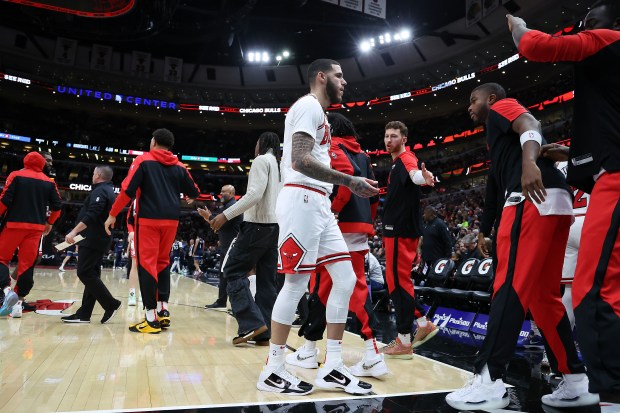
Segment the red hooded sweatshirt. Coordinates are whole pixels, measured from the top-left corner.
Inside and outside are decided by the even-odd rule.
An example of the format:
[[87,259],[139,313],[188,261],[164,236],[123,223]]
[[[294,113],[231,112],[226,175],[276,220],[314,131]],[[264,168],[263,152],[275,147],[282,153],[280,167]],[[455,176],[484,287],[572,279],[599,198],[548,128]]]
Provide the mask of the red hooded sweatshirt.
[[129,170],[129,174],[122,183],[121,192],[112,207],[110,215],[116,217],[132,198],[136,199],[135,209],[137,217],[141,225],[176,225],[178,221],[180,212],[180,194],[182,193],[190,198],[197,198],[199,190],[185,166],[178,160],[177,156],[166,150],[157,149],[136,157]]
[[[373,221],[376,213],[378,202],[378,196],[368,199],[362,198],[352,194],[349,188],[345,186],[334,186],[332,194],[332,211],[338,214],[338,225],[343,233],[365,233],[372,236],[374,232]],[[340,137],[332,137],[330,152],[332,168],[349,175],[365,177],[374,180],[374,176],[369,157],[364,153],[355,137],[351,136],[344,136]]]
[[[11,172],[7,179],[0,197],[0,221],[6,224],[6,228],[16,228],[43,231],[46,223],[52,224],[56,221],[60,214],[62,200],[55,183],[42,172],[46,162],[44,157],[37,152],[29,152],[24,159],[24,168],[20,170]],[[50,213],[48,217],[47,213],[48,206]]]

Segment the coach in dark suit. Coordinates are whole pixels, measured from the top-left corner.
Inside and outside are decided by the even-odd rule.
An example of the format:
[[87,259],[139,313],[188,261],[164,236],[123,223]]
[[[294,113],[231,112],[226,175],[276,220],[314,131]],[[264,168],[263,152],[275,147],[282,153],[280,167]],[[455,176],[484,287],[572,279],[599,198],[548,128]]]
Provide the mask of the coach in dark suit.
[[116,197],[114,193],[112,181],[113,171],[109,166],[99,166],[94,169],[92,183],[93,183],[91,192],[84,202],[83,206],[78,215],[77,224],[73,230],[66,236],[65,240],[70,243],[75,243],[74,239],[80,232],[85,239],[80,244],[80,257],[77,268],[77,275],[85,287],[81,306],[75,314],[61,318],[63,322],[72,323],[89,323],[96,300],[104,308],[104,315],[100,323],[107,323],[115,314],[122,302],[113,297],[101,279],[101,269],[103,256],[109,249],[111,242],[111,236],[107,235],[104,225]]

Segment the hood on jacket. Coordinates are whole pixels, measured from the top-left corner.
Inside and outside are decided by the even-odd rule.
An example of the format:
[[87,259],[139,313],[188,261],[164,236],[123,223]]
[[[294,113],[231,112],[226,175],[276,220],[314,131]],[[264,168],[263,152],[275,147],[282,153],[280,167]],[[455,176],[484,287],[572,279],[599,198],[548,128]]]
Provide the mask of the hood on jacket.
[[157,149],[155,150],[151,150],[150,153],[156,161],[162,164],[170,166],[171,165],[176,165],[178,162],[178,157],[168,150]]
[[342,136],[338,137],[334,136],[332,139],[332,145],[337,146],[341,144],[349,151],[354,153],[358,153],[362,152],[361,146],[357,140],[354,136]]
[[37,172],[42,172],[46,164],[46,160],[40,153],[36,152],[29,152],[24,158],[23,162],[26,169],[33,170]]

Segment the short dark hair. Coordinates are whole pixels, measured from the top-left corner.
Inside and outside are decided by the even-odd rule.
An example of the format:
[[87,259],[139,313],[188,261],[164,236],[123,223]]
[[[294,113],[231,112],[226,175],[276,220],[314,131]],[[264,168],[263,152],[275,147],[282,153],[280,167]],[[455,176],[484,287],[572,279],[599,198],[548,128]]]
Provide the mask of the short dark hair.
[[612,21],[620,18],[620,1],[616,0],[598,0],[593,3],[589,8],[591,10],[595,8],[601,7],[603,6],[607,7],[607,12]]
[[174,135],[170,130],[163,128],[154,131],[152,135],[156,142],[158,146],[161,146],[170,149],[174,144]]
[[424,212],[429,212],[436,216],[438,215],[437,211],[434,207],[429,205],[425,207]]
[[94,169],[98,169],[103,179],[107,181],[111,181],[113,177],[113,170],[110,166],[106,165],[99,165]]
[[392,129],[398,129],[403,136],[408,136],[408,129],[406,125],[403,122],[399,121],[389,121],[385,126],[385,130]]
[[309,84],[314,84],[315,79],[319,72],[327,72],[332,69],[332,65],[340,66],[340,63],[334,60],[330,59],[317,59],[310,64],[307,71],[308,79]]
[[258,140],[258,150],[260,156],[268,152],[269,149],[272,149],[272,152],[278,161],[280,161],[280,141],[279,137],[276,133],[267,131],[260,134]]
[[472,92],[479,90],[483,90],[489,93],[490,94],[495,94],[497,98],[497,100],[505,99],[506,97],[506,92],[504,88],[500,85],[496,83],[485,83],[474,88]]
[[328,113],[328,117],[331,129],[331,135],[340,137],[345,136],[354,136],[357,140],[358,136],[356,131],[352,122],[348,118],[343,115],[339,113],[333,112]]

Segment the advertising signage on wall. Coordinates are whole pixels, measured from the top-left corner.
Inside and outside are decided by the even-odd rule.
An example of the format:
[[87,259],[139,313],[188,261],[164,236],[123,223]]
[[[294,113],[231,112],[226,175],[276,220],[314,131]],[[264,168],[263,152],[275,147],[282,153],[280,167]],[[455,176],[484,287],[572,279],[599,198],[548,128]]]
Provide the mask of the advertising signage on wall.
[[74,95],[78,97],[84,96],[90,98],[108,101],[114,101],[120,103],[126,103],[133,104],[137,106],[146,106],[176,110],[178,109],[178,104],[174,102],[169,102],[164,100],[134,96],[124,95],[106,91],[102,91],[59,85],[54,89],[56,93],[71,95]]

